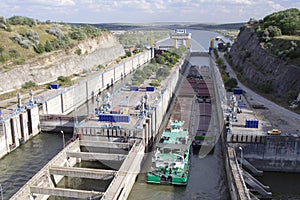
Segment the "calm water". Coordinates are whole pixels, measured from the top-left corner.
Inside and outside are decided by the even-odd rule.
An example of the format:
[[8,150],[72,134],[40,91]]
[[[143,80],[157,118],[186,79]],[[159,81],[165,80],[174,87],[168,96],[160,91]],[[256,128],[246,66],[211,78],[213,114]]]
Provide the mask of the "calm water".
[[[5,200],[10,198],[17,191],[50,160],[62,149],[63,143],[62,134],[54,134],[44,133],[36,136],[29,141],[23,144],[18,148],[0,160],[0,183],[3,189],[3,195]],[[70,138],[72,134],[65,134],[65,138],[66,140]]]
[[300,200],[300,173],[292,173],[272,172],[264,172],[262,177],[257,177],[257,179],[261,181],[264,185],[266,185],[270,186],[273,197],[274,200]]

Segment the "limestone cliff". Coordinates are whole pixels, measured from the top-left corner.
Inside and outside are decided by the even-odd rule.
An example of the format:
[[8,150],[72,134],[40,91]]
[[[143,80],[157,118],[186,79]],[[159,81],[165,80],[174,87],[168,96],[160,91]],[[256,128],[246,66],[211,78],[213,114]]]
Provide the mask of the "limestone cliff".
[[300,66],[289,64],[285,61],[276,57],[271,55],[267,50],[262,47],[256,34],[252,28],[245,27],[239,34],[237,39],[230,50],[229,55],[233,64],[242,75],[244,77],[252,84],[256,85],[269,84],[273,94],[280,97],[285,97],[288,92],[291,91],[299,93],[300,91]]
[[[50,53],[36,60],[26,64],[15,67],[12,69],[4,72],[0,72],[0,93],[5,93],[21,87],[26,82],[32,81],[38,84],[42,84],[51,82],[57,80],[57,77],[62,76],[69,76],[73,74],[76,74],[91,70],[96,66],[111,61],[124,54],[124,50],[122,46],[112,34],[108,33],[105,33],[100,37],[92,39],[88,39],[77,44],[73,48],[66,50],[62,50]],[[82,52],[79,56],[77,52]]]

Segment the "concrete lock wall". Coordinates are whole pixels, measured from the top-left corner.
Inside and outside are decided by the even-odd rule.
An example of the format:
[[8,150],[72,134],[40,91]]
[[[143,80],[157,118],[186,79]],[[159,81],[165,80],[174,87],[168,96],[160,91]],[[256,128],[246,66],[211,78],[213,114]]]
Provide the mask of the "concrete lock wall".
[[151,49],[146,51],[131,58],[127,60],[122,63],[105,70],[105,71],[91,77],[85,80],[78,83],[72,87],[62,91],[59,91],[55,96],[51,97],[43,103],[43,114],[66,114],[72,111],[74,107],[82,104],[94,96],[100,91],[102,91],[117,81],[121,79],[121,75],[125,76],[127,74],[133,71],[152,58],[149,57]]
[[[145,119],[143,126],[143,137],[144,141],[138,146],[139,151],[136,151],[138,156],[133,156],[134,159],[130,162],[131,166],[129,170],[126,170],[126,174],[121,183],[118,190],[111,193],[113,187],[112,186],[114,182],[118,182],[118,177],[119,179],[118,173],[107,190],[102,199],[126,199],[128,196],[132,188],[137,176],[140,171],[141,163],[143,159],[144,153],[147,147],[143,145],[147,145],[151,137],[155,137],[159,132],[159,128],[163,121],[164,115],[165,117],[170,102],[173,97],[176,86],[179,79],[179,69],[182,65],[179,65],[168,80],[165,90],[161,94],[161,95],[156,104],[152,113],[149,118]],[[124,166],[124,163],[119,170],[125,173],[122,170]],[[130,155],[125,159],[131,159]]]
[[12,151],[16,148],[22,143],[26,141],[40,132],[39,125],[39,113],[38,108],[36,105],[35,107],[24,110],[22,112],[18,112],[13,115],[2,123],[0,125],[0,158]]
[[[125,72],[129,67],[129,72],[131,72],[146,62],[151,59],[151,49],[134,56],[133,58],[127,60],[122,63],[112,67],[109,69],[85,80],[80,82],[69,88],[58,90],[56,95],[50,97],[42,103],[40,114],[67,114],[74,110],[75,107],[84,103],[100,91],[105,90],[108,84],[112,84],[112,80],[115,82],[121,78],[121,72]],[[31,137],[39,133],[40,132],[39,123],[40,123],[39,116],[39,110],[37,106],[28,109],[23,113],[18,112],[7,119],[2,123],[0,123],[1,127],[0,136],[0,158],[20,145],[20,142],[27,141]]]
[[265,136],[264,142],[260,143],[251,143],[243,144],[244,157],[250,162],[257,168],[264,171],[271,171],[294,172],[300,172],[300,138],[292,136]]

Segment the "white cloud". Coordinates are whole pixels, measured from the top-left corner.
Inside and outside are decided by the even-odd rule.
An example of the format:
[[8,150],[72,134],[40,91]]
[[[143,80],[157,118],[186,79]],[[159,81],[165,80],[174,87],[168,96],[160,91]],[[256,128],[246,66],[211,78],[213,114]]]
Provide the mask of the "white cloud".
[[243,22],[247,21],[251,18],[260,19],[270,13],[292,7],[300,8],[300,1],[290,0],[203,0],[21,0],[0,0],[0,15],[8,16],[19,15],[28,16],[42,20],[46,19],[63,21],[99,23],[104,22],[127,22],[176,21],[188,21],[204,23],[207,22],[226,23],[235,22]]

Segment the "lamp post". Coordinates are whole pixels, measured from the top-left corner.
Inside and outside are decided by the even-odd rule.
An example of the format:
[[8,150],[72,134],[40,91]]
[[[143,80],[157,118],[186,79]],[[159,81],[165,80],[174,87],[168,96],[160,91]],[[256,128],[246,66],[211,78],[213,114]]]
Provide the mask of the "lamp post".
[[62,135],[63,139],[63,148],[65,148],[65,142],[64,131],[61,130]]
[[243,148],[241,147],[239,147],[239,149],[241,152],[241,168],[243,168]]

